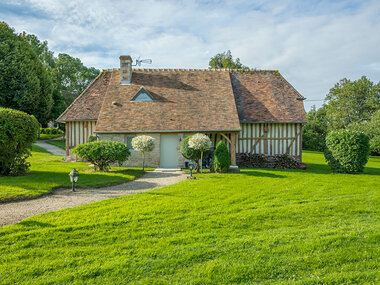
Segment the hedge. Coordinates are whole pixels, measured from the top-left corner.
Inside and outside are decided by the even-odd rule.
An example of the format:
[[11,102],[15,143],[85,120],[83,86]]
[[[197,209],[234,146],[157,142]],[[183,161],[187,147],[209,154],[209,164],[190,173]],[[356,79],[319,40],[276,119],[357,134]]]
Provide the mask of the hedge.
[[337,130],[329,133],[326,137],[326,147],[324,154],[327,161],[333,172],[346,173],[360,173],[363,171],[364,167],[368,160],[370,148],[369,147],[369,137],[359,131],[343,130]]
[[12,175],[12,176],[25,174],[31,165],[25,160],[32,154],[30,152],[33,142],[37,139],[39,124],[35,117],[27,114],[23,112],[7,108],[0,108],[0,175]]
[[120,142],[112,141],[98,141],[94,142],[87,142],[89,143],[79,145],[73,149],[73,153],[86,160],[90,162],[94,165],[94,169],[97,170],[105,171],[109,170],[111,164],[115,163],[117,162],[120,166],[129,158],[130,152],[126,144]]

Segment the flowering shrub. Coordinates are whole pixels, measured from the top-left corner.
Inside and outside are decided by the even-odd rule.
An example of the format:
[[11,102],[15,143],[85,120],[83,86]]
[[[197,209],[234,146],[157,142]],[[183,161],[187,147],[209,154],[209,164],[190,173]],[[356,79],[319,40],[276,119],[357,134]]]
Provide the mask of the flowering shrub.
[[154,138],[151,137],[146,135],[140,135],[142,136],[137,136],[132,139],[132,147],[136,150],[142,153],[143,163],[143,169],[144,171],[145,159],[145,152],[152,152],[155,146],[154,142]]
[[208,136],[199,133],[190,137],[188,144],[190,148],[197,150],[201,152],[201,171],[202,169],[203,153],[211,148],[212,144],[211,141]]

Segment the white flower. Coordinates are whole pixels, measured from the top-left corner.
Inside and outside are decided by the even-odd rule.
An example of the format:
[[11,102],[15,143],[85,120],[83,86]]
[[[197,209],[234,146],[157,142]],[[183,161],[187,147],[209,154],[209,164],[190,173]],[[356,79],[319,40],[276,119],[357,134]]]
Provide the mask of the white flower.
[[140,152],[149,152],[153,150],[155,146],[154,142],[154,138],[151,137],[146,135],[140,135],[142,136],[137,136],[132,139],[132,145],[134,149]]
[[208,136],[198,133],[196,134],[191,136],[188,143],[189,147],[202,152],[206,151],[210,149],[212,145],[211,141]]

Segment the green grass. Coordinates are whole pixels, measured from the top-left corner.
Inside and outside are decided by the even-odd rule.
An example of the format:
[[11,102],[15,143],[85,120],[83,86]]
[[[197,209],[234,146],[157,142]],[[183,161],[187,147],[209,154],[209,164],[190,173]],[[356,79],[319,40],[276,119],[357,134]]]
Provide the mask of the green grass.
[[63,157],[52,155],[43,149],[37,146],[33,146],[32,156],[28,159],[31,164],[31,172],[24,176],[12,177],[0,177],[0,202],[31,198],[45,194],[50,193],[54,188],[71,186],[68,174],[75,167],[80,173],[79,181],[76,185],[79,187],[100,186],[120,183],[132,180],[142,175],[142,170],[136,169],[127,169],[114,167],[112,172],[94,172],[88,163],[66,163],[61,161]]
[[64,150],[66,150],[66,140],[47,140],[46,143],[48,143],[52,145],[56,146]]
[[21,283],[28,284],[72,283],[83,284],[123,284],[127,283],[148,284],[229,284],[233,283],[334,284],[378,284],[380,232],[379,222],[380,158],[371,158],[363,175],[331,174],[320,153],[305,152],[304,160],[309,166],[306,171],[296,170],[246,169],[239,174],[196,174],[198,180],[187,180],[171,186],[140,194],[117,198],[32,217],[17,224],[0,229],[0,282],[7,284]]
[[43,140],[49,140],[55,138],[63,137],[65,135],[61,134],[40,134],[40,138],[38,139]]

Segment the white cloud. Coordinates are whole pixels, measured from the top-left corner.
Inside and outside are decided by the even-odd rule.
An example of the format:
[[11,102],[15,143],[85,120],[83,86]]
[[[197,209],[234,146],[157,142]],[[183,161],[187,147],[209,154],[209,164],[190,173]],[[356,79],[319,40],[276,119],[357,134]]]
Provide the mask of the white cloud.
[[[376,1],[247,1],[125,1],[71,1],[31,0],[5,3],[7,9],[1,9],[0,17],[19,32],[23,31],[36,34],[39,38],[48,40],[51,49],[57,53],[64,52],[80,58],[87,65],[103,68],[117,67],[119,54],[129,54],[153,59],[153,67],[207,68],[210,56],[228,49],[246,65],[263,69],[277,69],[308,99],[323,99],[329,89],[340,79],[344,77],[355,79],[365,74],[373,81],[379,81],[380,73],[380,55],[378,51],[380,44],[380,3]],[[315,102],[305,102],[308,109]],[[11,9],[16,5],[18,9]]]

